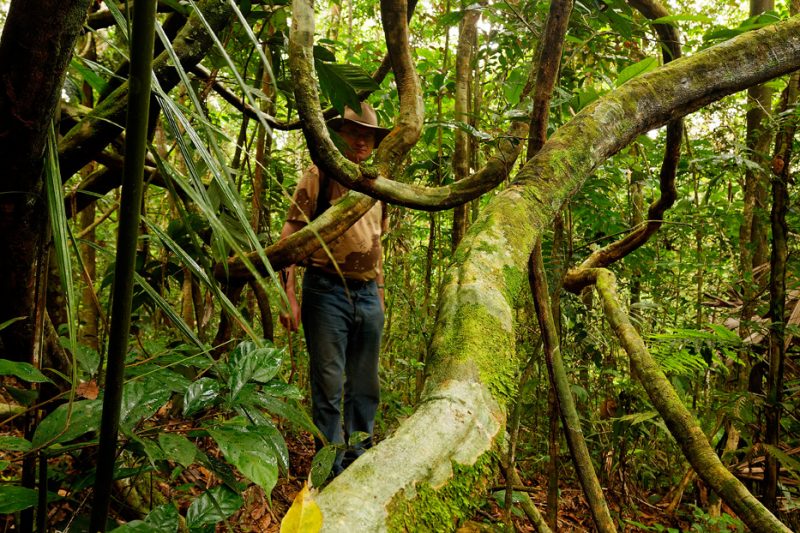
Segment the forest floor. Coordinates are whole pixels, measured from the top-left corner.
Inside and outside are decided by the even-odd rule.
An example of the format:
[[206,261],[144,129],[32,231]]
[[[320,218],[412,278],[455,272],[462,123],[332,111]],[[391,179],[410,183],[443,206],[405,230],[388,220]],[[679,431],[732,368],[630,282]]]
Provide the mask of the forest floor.
[[[262,493],[259,497],[253,498],[248,506],[239,511],[229,522],[238,524],[237,531],[246,531],[277,533],[280,529],[280,520],[286,513],[308,477],[314,453],[313,437],[306,433],[286,435],[293,472],[289,478],[281,478],[273,491],[271,509]],[[689,523],[666,513],[662,507],[641,502],[647,509],[636,509],[631,505],[609,500],[612,512],[619,515],[621,508],[623,519],[651,527],[643,528],[629,523],[620,525],[620,531],[634,532],[641,531],[665,531],[670,527],[680,531],[688,531]],[[566,532],[588,532],[594,530],[588,506],[578,485],[571,487],[563,487],[560,491],[558,519],[558,530]],[[476,512],[470,521],[459,529],[459,533],[507,531],[504,527],[504,511],[492,494],[487,494],[484,503]],[[541,512],[545,509],[547,496],[546,479],[542,478],[531,483],[530,497]],[[534,532],[535,528],[516,505],[511,518],[516,532]],[[491,488],[502,490],[498,485]]]
[[[309,433],[288,430],[284,433],[289,453],[290,475],[280,477],[269,500],[261,488],[253,484],[242,494],[245,505],[224,524],[217,526],[217,531],[256,532],[272,533],[280,531],[280,522],[308,478],[315,451],[313,439]],[[171,477],[151,477],[137,498],[130,498],[132,482],[127,484],[127,489],[117,482],[115,502],[125,501],[139,510],[125,510],[125,506],[115,505],[111,515],[120,523],[142,517],[148,508],[172,500],[184,516],[189,505],[201,493],[221,482],[214,474],[202,466],[194,464]],[[687,531],[691,527],[686,510],[679,517],[665,512],[665,504],[650,504],[646,494],[609,490],[606,496],[613,515],[620,517],[619,530],[624,531]],[[588,507],[577,482],[563,479],[559,498],[558,531],[594,531]],[[500,478],[483,499],[469,522],[459,529],[462,533],[474,531],[493,532],[507,531],[504,525],[505,512],[501,506],[504,482]],[[54,487],[63,498],[50,504],[48,508],[48,523],[60,525],[50,531],[61,530],[65,524],[71,524],[70,531],[81,531],[81,526],[75,524],[76,517],[87,515],[91,504],[90,488],[70,494]],[[76,480],[92,468],[93,454],[89,451],[78,455],[64,454],[48,462],[51,481],[63,487],[73,486],[68,479]],[[529,495],[539,510],[544,513],[547,497],[547,481],[542,475],[525,481],[531,487]],[[0,451],[0,463],[3,467],[0,482],[18,479],[21,473],[19,454],[6,457]],[[166,407],[160,410],[154,423],[160,427],[170,426],[170,431],[188,432],[192,423],[184,419],[172,420]],[[515,505],[511,517],[515,531],[526,532],[534,530],[527,518]],[[209,438],[200,438],[196,443],[206,455],[225,460]],[[0,436],[22,436],[22,419],[18,418],[0,430]],[[0,532],[15,531],[13,516],[0,517]],[[0,401],[13,406],[13,399],[0,386]],[[13,378],[4,377],[0,384],[9,385]]]

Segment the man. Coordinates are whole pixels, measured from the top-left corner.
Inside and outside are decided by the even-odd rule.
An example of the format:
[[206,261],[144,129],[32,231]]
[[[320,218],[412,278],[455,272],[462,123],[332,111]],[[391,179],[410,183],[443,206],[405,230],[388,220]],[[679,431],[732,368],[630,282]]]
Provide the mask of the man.
[[[386,229],[385,206],[379,202],[340,237],[309,257],[303,281],[301,308],[295,292],[295,266],[289,266],[284,287],[289,301],[289,313],[280,315],[281,323],[291,331],[295,331],[301,318],[309,354],[312,409],[312,419],[329,443],[344,444],[357,432],[368,435],[362,441],[338,453],[333,466],[333,474],[337,475],[370,446],[379,398],[378,358],[384,321],[384,299],[381,236]],[[305,172],[297,186],[281,235],[282,239],[299,230],[347,192],[347,188],[324,175],[317,167],[313,166]],[[356,163],[364,162],[390,130],[378,126],[376,113],[369,104],[363,103],[359,114],[348,107],[342,117],[329,120],[328,125],[344,142],[342,147],[347,158]]]

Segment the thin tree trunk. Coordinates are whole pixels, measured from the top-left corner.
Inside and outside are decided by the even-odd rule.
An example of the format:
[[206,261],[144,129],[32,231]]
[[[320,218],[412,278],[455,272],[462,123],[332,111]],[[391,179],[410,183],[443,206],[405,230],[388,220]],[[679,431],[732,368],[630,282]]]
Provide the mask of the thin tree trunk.
[[[530,121],[527,157],[530,161],[546,142],[550,104],[560,65],[563,45],[572,8],[572,0],[556,0],[551,3],[542,40],[539,44],[536,74],[533,87],[533,98],[534,108]],[[550,459],[548,465],[548,482],[547,513],[549,526],[557,531],[559,477],[558,464],[559,447],[558,428],[558,417],[559,405],[551,368],[551,360],[548,353],[547,358],[548,371],[551,376],[548,397],[549,434],[548,445]],[[561,272],[558,272],[558,282],[553,291],[552,315],[560,324],[560,306]],[[555,241],[553,253],[557,254],[558,245]],[[565,434],[569,432],[567,425],[563,423]],[[536,260],[531,254],[530,265]],[[540,241],[537,247],[540,255]],[[543,339],[546,333],[542,330]]]
[[[752,334],[751,321],[755,313],[757,288],[753,269],[767,260],[764,215],[767,159],[765,155],[768,150],[770,138],[766,130],[767,110],[771,109],[772,90],[763,85],[748,88],[748,109],[746,118],[747,128],[746,135],[747,157],[764,168],[756,170],[746,167],[742,219],[739,231],[739,251],[742,303],[738,332],[741,339],[745,339]],[[747,346],[738,355],[745,365],[730,364],[732,378],[724,385],[729,392],[746,390],[752,363],[752,355]],[[730,418],[726,423],[726,439],[723,451],[723,457],[731,455],[737,449],[741,433]],[[773,0],[750,0],[750,15],[754,16],[772,8],[774,4]],[[719,516],[721,501],[713,501],[710,511],[711,516]]]
[[151,92],[150,94],[155,28],[156,0],[137,0],[134,10],[130,49],[131,56],[130,93],[126,125],[126,153],[120,209],[120,221],[113,291],[111,330],[109,336],[109,345],[94,495],[90,527],[92,531],[105,531],[114,469],[125,363],[131,319],[131,311],[140,214],[142,203],[144,162],[147,145]]
[[[456,71],[454,104],[455,108],[454,120],[469,125],[470,117],[472,78],[475,43],[477,35],[477,24],[482,12],[477,9],[468,9],[464,15],[459,26],[459,38],[456,56]],[[470,149],[470,135],[463,128],[456,128],[454,133],[455,139],[453,157],[453,164],[454,180],[459,181],[469,176],[471,156]],[[468,223],[468,205],[463,204],[453,209],[453,220],[451,242],[451,250],[455,250],[463,237]]]
[[[788,230],[786,216],[789,206],[788,186],[790,178],[789,171],[792,153],[792,147],[797,124],[796,115],[790,115],[778,133],[772,167],[772,210],[771,214],[772,242],[770,277],[770,299],[769,370],[767,382],[766,405],[766,421],[765,442],[768,446],[777,447],[780,441],[780,425],[785,355],[785,331],[786,265],[788,254]],[[779,464],[777,458],[767,449],[767,464],[764,480],[764,503],[772,512],[777,512],[777,491],[779,472]],[[781,114],[796,105],[800,88],[800,74],[795,73],[791,77],[782,97]]]
[[571,387],[561,355],[557,331],[553,319],[546,276],[541,253],[541,244],[538,242],[531,257],[529,268],[529,276],[544,346],[545,355],[551,382],[555,390],[564,431],[576,471],[588,503],[596,528],[602,532],[615,532],[616,528],[609,511],[581,430],[580,420],[571,391]]
[[[79,250],[84,269],[84,283],[81,300],[82,304],[79,309],[79,314],[81,326],[80,333],[80,339],[81,343],[99,352],[99,313],[97,296],[93,284],[96,277],[96,249],[90,245],[95,239],[95,231],[93,227],[83,237],[87,242],[79,243]],[[92,205],[81,212],[79,218],[79,227],[84,231],[94,225],[96,203],[92,203]]]

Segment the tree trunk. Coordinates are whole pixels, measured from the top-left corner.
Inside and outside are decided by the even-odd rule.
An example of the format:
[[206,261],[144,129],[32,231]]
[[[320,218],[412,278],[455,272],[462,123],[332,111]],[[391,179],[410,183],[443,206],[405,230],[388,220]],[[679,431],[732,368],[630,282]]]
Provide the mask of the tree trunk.
[[[466,124],[470,123],[470,112],[473,64],[473,60],[477,35],[477,24],[482,12],[476,9],[470,9],[465,14],[460,23],[458,48],[456,56],[455,105],[454,121]],[[471,158],[469,136],[466,130],[457,127],[454,132],[455,139],[453,157],[454,180],[458,181],[466,178],[470,172],[470,164]],[[451,249],[455,250],[463,237],[468,223],[468,204],[463,204],[453,209],[453,222],[451,238]]]
[[[788,186],[790,179],[789,169],[792,155],[792,146],[797,124],[796,116],[789,114],[776,139],[775,155],[773,161],[771,227],[772,225],[772,246],[770,267],[770,297],[769,370],[767,382],[765,414],[766,418],[765,445],[778,447],[780,436],[780,423],[782,407],[783,378],[786,347],[785,341],[786,275],[788,252],[788,230],[786,217],[789,206]],[[764,503],[772,512],[777,512],[777,498],[779,467],[776,457],[767,449],[767,463],[764,480]],[[797,102],[800,89],[800,73],[795,73],[790,79],[782,98],[782,113],[793,107]]]
[[[34,298],[33,291],[38,258],[46,256],[40,252],[47,211],[42,193],[45,150],[48,129],[61,94],[65,73],[91,0],[13,0],[10,6],[0,42],[0,156],[4,169],[0,174],[0,291],[5,303],[0,310],[0,323],[17,318],[21,319],[0,331],[0,356],[26,362],[31,356]],[[47,13],[48,23],[42,25],[42,13]]]

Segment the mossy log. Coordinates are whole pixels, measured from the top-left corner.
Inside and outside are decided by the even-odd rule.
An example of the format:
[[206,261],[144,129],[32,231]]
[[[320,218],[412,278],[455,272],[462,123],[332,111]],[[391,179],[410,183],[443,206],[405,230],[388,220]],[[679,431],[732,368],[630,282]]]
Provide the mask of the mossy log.
[[636,78],[584,109],[548,141],[536,157],[526,163],[511,186],[494,198],[460,244],[442,290],[425,391],[419,409],[392,435],[359,459],[315,498],[324,516],[324,531],[382,531],[402,528],[404,523],[429,523],[438,530],[453,529],[453,520],[474,502],[471,491],[485,487],[485,477],[494,470],[496,450],[503,435],[506,402],[514,392],[514,377],[518,366],[514,348],[513,304],[526,285],[526,263],[536,240],[564,203],[600,163],[646,131],[691,112],[719,98],[800,68],[800,18],[795,18],[744,35]]

